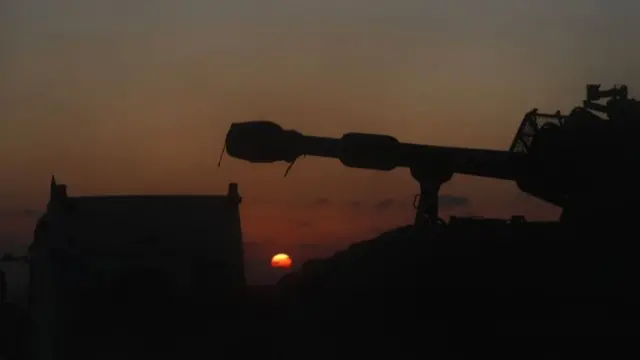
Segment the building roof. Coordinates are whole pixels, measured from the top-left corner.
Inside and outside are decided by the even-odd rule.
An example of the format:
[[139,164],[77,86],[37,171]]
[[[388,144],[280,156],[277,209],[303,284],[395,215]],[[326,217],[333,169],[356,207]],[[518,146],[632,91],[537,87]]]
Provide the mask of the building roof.
[[210,241],[214,238],[225,237],[230,217],[237,216],[237,205],[240,201],[236,184],[230,184],[228,194],[224,195],[117,195],[95,196],[67,196],[66,185],[59,185],[52,179],[50,200],[48,210],[41,218],[36,227],[36,235],[32,246],[39,243],[37,234],[47,230],[50,221],[56,222],[62,214],[66,235],[72,243],[81,242],[72,246],[89,247],[97,246],[99,250],[109,252],[111,247],[126,243],[130,246],[135,245],[130,242],[141,243],[149,242],[154,243],[162,238],[176,245],[185,244],[182,240],[207,237]]
[[198,214],[210,216],[223,216],[227,211],[228,197],[224,196],[89,196],[85,197],[70,197],[64,200],[64,206],[67,214],[74,218],[88,218],[107,214],[115,220],[122,217],[133,216],[140,218],[147,218],[151,216],[161,216],[171,214],[179,218],[184,218],[188,216],[197,216]]
[[120,201],[143,200],[150,200],[175,201],[193,201],[198,199],[202,200],[207,199],[226,199],[228,195],[178,195],[174,194],[168,195],[132,195],[127,194],[123,195],[103,195],[81,196],[68,197],[69,200],[80,201],[98,200],[107,201]]
[[85,196],[69,197],[65,199],[65,203],[71,208],[70,210],[81,208],[85,211],[105,211],[112,207],[117,207],[120,211],[125,210],[131,210],[152,209],[155,207],[161,207],[165,209],[170,209],[174,207],[179,207],[181,211],[189,211],[189,209],[198,209],[202,207],[222,207],[228,200],[227,195],[117,195],[115,196]]

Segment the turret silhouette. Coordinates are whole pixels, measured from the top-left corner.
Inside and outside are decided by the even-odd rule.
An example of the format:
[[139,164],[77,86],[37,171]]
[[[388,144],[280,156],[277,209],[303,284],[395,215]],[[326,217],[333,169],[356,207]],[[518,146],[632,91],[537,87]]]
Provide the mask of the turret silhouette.
[[[510,149],[504,151],[435,146],[403,143],[388,135],[349,133],[339,139],[305,135],[293,130],[284,130],[277,124],[267,121],[232,123],[225,142],[228,155],[256,163],[283,161],[292,164],[302,155],[336,158],[349,167],[387,171],[402,167],[410,169],[412,176],[420,183],[420,196],[417,205],[416,223],[438,223],[438,189],[455,174],[464,174],[482,177],[515,181],[522,191],[563,208],[562,221],[584,223],[612,218],[622,209],[627,209],[639,199],[637,183],[640,178],[637,171],[638,151],[634,143],[634,135],[640,128],[640,104],[636,100],[628,98],[626,85],[602,91],[598,85],[587,85],[587,99],[582,106],[574,108],[569,115],[538,113],[537,108],[526,114],[516,134]],[[625,196],[609,196],[612,189]],[[594,102],[609,97],[605,105]],[[604,118],[595,112],[603,112]]]

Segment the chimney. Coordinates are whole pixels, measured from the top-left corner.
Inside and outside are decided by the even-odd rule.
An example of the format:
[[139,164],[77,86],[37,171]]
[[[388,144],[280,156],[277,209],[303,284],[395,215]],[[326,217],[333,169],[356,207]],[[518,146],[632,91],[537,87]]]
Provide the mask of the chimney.
[[63,184],[58,184],[53,174],[51,178],[50,189],[50,196],[49,201],[47,205],[47,211],[53,211],[57,204],[66,200],[67,196],[67,185]]
[[57,187],[57,183],[54,175],[52,175],[50,183],[50,196],[49,201],[52,201],[55,197]]

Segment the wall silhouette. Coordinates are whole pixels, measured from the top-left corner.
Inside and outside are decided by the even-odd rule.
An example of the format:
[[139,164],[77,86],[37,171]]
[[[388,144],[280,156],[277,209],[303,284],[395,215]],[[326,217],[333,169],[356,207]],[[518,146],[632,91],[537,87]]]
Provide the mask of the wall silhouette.
[[46,212],[38,222],[29,254],[31,275],[29,309],[31,320],[31,348],[35,350],[34,359],[65,357],[80,351],[76,344],[84,343],[83,350],[90,351],[91,338],[103,338],[108,334],[117,334],[117,329],[151,334],[169,333],[164,313],[176,313],[175,308],[200,309],[203,314],[224,312],[226,302],[244,291],[245,284],[242,239],[239,217],[240,198],[235,184],[230,184],[228,196],[69,196],[65,185],[58,184],[52,178],[50,198]]

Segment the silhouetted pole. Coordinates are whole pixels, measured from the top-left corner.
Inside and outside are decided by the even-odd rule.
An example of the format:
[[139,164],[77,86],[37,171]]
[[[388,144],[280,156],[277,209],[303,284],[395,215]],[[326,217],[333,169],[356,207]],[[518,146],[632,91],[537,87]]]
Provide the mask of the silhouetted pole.
[[416,210],[414,225],[425,225],[434,226],[439,223],[439,192],[441,185],[445,183],[451,179],[453,175],[453,171],[448,170],[446,166],[430,167],[432,168],[420,167],[410,167],[412,177],[420,184],[420,194],[414,200],[414,206]]

